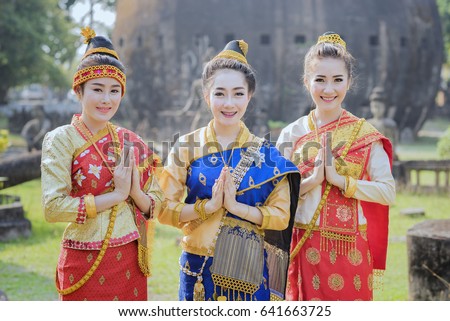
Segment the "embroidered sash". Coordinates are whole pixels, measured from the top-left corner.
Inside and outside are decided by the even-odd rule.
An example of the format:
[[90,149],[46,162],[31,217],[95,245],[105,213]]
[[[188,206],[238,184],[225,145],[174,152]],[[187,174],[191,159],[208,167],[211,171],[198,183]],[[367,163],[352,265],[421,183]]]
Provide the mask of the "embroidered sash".
[[[72,120],[72,124],[86,141],[86,144],[76,151],[73,157],[72,168],[72,188],[71,195],[75,197],[81,197],[89,193],[96,195],[100,195],[113,190],[114,185],[113,180],[113,169],[121,156],[123,148],[129,148],[134,145],[135,158],[138,163],[138,168],[141,174],[140,186],[144,191],[150,182],[151,175],[154,173],[159,161],[156,155],[143,142],[141,138],[134,133],[124,128],[117,127],[110,123],[96,134],[92,135],[82,122],[78,115],[75,115]],[[152,247],[154,231],[154,222],[147,220],[135,205],[130,198],[127,203],[135,214],[135,223],[140,235],[138,245],[138,251],[139,265],[144,275],[150,276],[150,267]]]
[[[330,250],[330,243],[334,244],[337,251],[344,254],[354,245],[355,237],[358,227],[358,216],[357,199],[342,197],[342,193],[337,186],[328,186],[324,181],[321,193],[326,194],[319,205],[320,215],[321,246],[323,250]],[[351,134],[358,125],[359,118],[344,110],[339,128],[335,130],[335,137],[331,137],[332,145],[332,153],[336,160],[336,169],[340,175],[349,176],[360,180],[364,175],[370,154],[371,143],[378,140],[386,141],[384,137],[372,126],[364,121],[349,149],[345,159],[342,158],[347,142],[351,141]],[[315,132],[313,131],[299,138],[294,147],[293,161],[298,167],[302,175],[308,176],[313,171],[315,158],[321,145],[316,141]],[[335,129],[336,121],[318,129],[319,137]]]

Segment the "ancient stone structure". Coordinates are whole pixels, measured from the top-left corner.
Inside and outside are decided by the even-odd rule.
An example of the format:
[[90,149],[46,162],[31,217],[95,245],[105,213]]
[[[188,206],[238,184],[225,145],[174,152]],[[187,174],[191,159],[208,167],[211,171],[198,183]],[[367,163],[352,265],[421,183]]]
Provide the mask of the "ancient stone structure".
[[52,126],[50,119],[47,116],[44,109],[44,106],[40,105],[33,108],[33,118],[26,123],[22,129],[21,134],[27,143],[27,147],[29,152],[33,150],[41,150],[44,137],[47,132],[51,130]]
[[440,300],[446,301],[450,300],[450,220],[428,220],[415,225],[407,233],[408,264],[409,270],[409,299],[422,301],[429,300],[435,301]]
[[[428,111],[434,106],[435,96],[439,86],[443,49],[440,21],[435,0],[381,0],[377,1],[329,0],[316,1],[312,0],[229,0],[225,1],[167,0],[118,0],[116,22],[112,36],[122,60],[128,68],[128,92],[124,103],[127,117],[145,124],[153,135],[164,135],[165,122],[160,120],[159,113],[164,110],[181,110],[188,98],[192,82],[200,77],[202,62],[198,54],[199,44],[207,37],[210,46],[217,52],[231,39],[244,39],[250,44],[248,59],[257,70],[258,84],[253,112],[267,111],[267,120],[281,120],[289,123],[310,110],[311,101],[301,82],[302,68],[301,62],[307,50],[323,32],[331,30],[341,34],[358,62],[358,72],[357,85],[349,96],[346,105],[347,109],[359,116],[368,117],[369,96],[373,88],[381,85],[386,91],[387,116],[395,120],[401,130],[407,128],[416,134],[426,119]],[[173,130],[183,133],[189,130],[193,117],[184,117]],[[252,126],[253,117],[248,116],[247,121]]]
[[13,186],[35,179],[40,178],[41,174],[41,170],[40,166],[41,162],[41,151],[37,151],[35,150],[29,153],[25,152],[21,150],[17,151],[12,151],[10,148],[5,155],[0,158],[0,178],[7,178],[3,181],[1,181],[1,188],[5,188]]
[[372,91],[369,98],[370,100],[370,111],[373,117],[366,120],[371,124],[390,140],[393,146],[394,154],[394,160],[397,160],[398,158],[396,154],[396,147],[399,140],[398,126],[393,119],[386,117],[386,102],[385,89],[377,85]]
[[29,237],[31,234],[31,222],[24,217],[24,211],[22,205],[20,201],[20,197],[16,196],[0,194],[0,241],[3,242],[15,239],[21,237]]

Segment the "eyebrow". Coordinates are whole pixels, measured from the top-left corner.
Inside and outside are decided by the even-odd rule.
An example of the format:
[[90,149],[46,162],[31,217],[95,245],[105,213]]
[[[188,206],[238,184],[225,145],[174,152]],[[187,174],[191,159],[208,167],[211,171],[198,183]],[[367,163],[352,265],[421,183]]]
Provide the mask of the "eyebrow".
[[[105,87],[105,85],[101,83],[91,83],[91,85],[95,85],[98,86]],[[121,85],[119,84],[113,84],[112,87],[121,87]]]
[[[342,77],[345,75],[335,75],[331,77],[334,77],[332,78]],[[316,77],[326,78],[326,76],[324,75],[316,75]]]
[[[236,88],[232,88],[232,90],[245,90],[245,87],[234,87]],[[222,87],[219,87],[215,88],[215,90],[226,90],[226,89]]]

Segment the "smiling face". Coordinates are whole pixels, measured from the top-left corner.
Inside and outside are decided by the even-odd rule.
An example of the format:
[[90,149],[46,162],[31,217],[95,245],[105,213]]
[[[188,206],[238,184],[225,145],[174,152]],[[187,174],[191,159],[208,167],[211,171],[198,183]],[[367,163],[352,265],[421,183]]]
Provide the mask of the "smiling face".
[[241,72],[229,69],[223,69],[217,71],[214,76],[210,87],[207,93],[206,100],[211,109],[214,119],[214,123],[215,127],[230,128],[235,126],[239,127],[241,119],[245,113],[251,97],[248,90],[248,85],[243,73]]
[[121,95],[122,89],[119,81],[113,78],[99,78],[89,80],[84,83],[84,87],[79,96],[82,106],[82,120],[91,131],[95,132],[103,128],[110,119],[114,116],[117,111],[121,101]]
[[305,78],[305,85],[308,89],[315,104],[320,111],[325,112],[332,112],[340,109],[348,89],[350,85],[350,81],[347,69],[345,63],[342,59],[326,57],[328,58],[315,58],[307,75]]

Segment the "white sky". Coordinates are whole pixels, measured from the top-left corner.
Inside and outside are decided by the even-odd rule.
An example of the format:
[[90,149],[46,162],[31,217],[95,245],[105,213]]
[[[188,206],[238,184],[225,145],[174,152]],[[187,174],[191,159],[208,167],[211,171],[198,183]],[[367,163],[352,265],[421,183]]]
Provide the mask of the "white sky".
[[[94,20],[97,21],[101,22],[108,26],[108,27],[112,27],[115,21],[115,14],[114,12],[104,11],[100,9],[98,5],[94,7]],[[89,8],[88,2],[82,2],[80,1],[75,4],[72,8],[72,15],[77,22],[81,21],[81,18],[88,12]]]
[[[108,28],[112,28],[114,24],[115,20],[115,12],[101,10],[98,5],[94,7],[94,22],[100,22],[107,26]],[[76,22],[81,22],[82,17],[88,13],[89,9],[88,1],[78,1],[71,9],[71,14]],[[93,26],[94,31],[99,35],[103,35],[107,36],[107,31],[100,28],[98,24]],[[86,49],[85,45],[79,48],[77,52],[81,57]],[[87,19],[85,26],[88,22]]]

